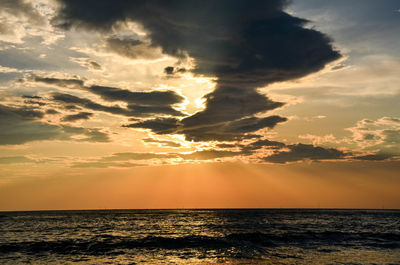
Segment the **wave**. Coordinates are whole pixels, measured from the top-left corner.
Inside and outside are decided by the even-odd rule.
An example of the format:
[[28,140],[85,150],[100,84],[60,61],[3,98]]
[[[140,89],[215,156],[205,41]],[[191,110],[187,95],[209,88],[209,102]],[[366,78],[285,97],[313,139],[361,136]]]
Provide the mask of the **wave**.
[[117,253],[132,249],[161,249],[172,250],[189,249],[222,250],[235,249],[239,251],[244,250],[260,251],[270,248],[292,246],[304,248],[319,248],[323,246],[354,247],[364,247],[375,248],[396,249],[400,248],[400,233],[373,233],[369,232],[361,233],[337,232],[326,231],[317,233],[305,231],[307,232],[295,233],[269,234],[257,232],[251,233],[234,233],[219,237],[207,236],[199,236],[169,237],[149,236],[138,239],[134,239],[127,237],[104,235],[95,236],[89,240],[72,240],[44,241],[12,243],[0,244],[0,253],[12,253],[19,252],[33,254],[42,253],[46,252],[66,255],[75,254],[99,255]]

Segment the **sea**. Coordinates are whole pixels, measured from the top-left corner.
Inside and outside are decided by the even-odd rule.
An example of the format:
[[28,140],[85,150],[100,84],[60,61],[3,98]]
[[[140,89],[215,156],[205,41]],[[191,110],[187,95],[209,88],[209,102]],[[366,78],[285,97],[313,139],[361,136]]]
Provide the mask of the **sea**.
[[352,210],[318,209],[178,209],[176,210],[96,210],[72,211],[0,212],[0,264],[350,264],[400,264],[400,210]]

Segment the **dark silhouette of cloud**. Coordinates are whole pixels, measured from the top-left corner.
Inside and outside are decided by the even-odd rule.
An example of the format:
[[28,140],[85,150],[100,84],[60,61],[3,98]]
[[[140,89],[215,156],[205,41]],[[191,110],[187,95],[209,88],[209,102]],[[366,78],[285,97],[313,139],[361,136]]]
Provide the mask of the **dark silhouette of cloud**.
[[116,106],[110,107],[99,104],[88,99],[79,98],[71,95],[58,93],[53,96],[54,100],[61,101],[65,103],[70,102],[92,110],[97,110],[119,115],[132,116],[139,116],[137,117],[148,116],[151,114],[161,114],[175,116],[185,116],[182,112],[176,110],[171,106],[181,102],[185,99],[174,91],[161,91],[139,92],[133,92],[129,90],[106,86],[101,86],[95,85],[89,86],[85,86],[83,80],[79,79],[68,79],[34,76],[27,79],[29,80],[71,89],[80,89],[88,91],[99,96],[106,101],[120,101],[128,103],[128,107],[127,109]]
[[168,66],[164,68],[164,72],[165,74],[171,76],[169,75],[173,75],[179,73],[185,73],[187,70],[184,68],[175,67],[171,66]]
[[378,154],[373,154],[358,156],[353,157],[353,159],[359,160],[372,161],[380,161],[387,160],[393,157],[393,155],[380,153],[376,153]]
[[239,140],[247,138],[254,138],[259,137],[251,133],[253,133],[260,129],[265,128],[271,128],[275,127],[278,123],[286,121],[288,119],[278,116],[271,116],[263,118],[252,117],[248,118],[238,119],[229,122],[215,123],[210,125],[194,126],[196,125],[188,126],[184,126],[187,124],[183,124],[183,128],[182,131],[178,130],[178,132],[185,134],[187,140],[202,141],[209,141],[213,140],[228,141]]
[[150,106],[148,105],[161,106],[167,106],[175,104],[180,103],[185,99],[175,92],[171,91],[162,91],[140,92],[134,92],[127,90],[120,89],[112,87],[100,86],[91,86],[86,88],[89,91],[101,97],[106,100],[117,101],[124,101],[131,104],[141,105]]
[[142,121],[123,126],[125,127],[149,129],[158,134],[163,134],[178,133],[186,135],[186,140],[203,141],[217,140],[224,141],[240,140],[246,138],[254,138],[259,136],[248,134],[263,128],[272,128],[278,123],[286,121],[286,118],[278,116],[268,116],[270,117],[261,118],[253,117],[235,120],[230,122],[223,122],[219,124],[210,123],[210,125],[194,126],[185,126],[180,120],[172,118],[161,118]]
[[32,81],[44,83],[49,85],[53,85],[62,87],[71,88],[83,88],[84,86],[84,81],[80,79],[72,78],[68,79],[45,77],[35,76],[35,75],[28,78],[29,81]]
[[48,109],[47,111],[46,109],[46,114],[55,115],[53,114],[57,114],[61,113],[56,110],[52,109]]
[[74,140],[70,137],[77,134],[86,136],[78,141],[103,142],[109,142],[108,134],[102,132],[98,129],[91,129],[66,126],[62,126],[46,123],[39,120],[44,117],[44,113],[27,107],[14,107],[2,105],[0,103],[0,145],[13,145],[22,144],[33,141],[48,140]]
[[302,144],[298,143],[300,144],[287,145],[288,151],[283,151],[281,150],[270,156],[264,158],[265,161],[269,162],[278,163],[282,163],[299,161],[307,159],[314,161],[322,160],[341,159],[345,157],[346,153],[342,151],[332,148],[325,148],[317,146],[306,144]]
[[154,132],[158,134],[167,134],[176,132],[176,130],[180,123],[178,119],[172,118],[155,118],[157,119],[152,119],[126,125],[123,125],[123,127],[136,128],[149,129]]
[[0,103],[0,117],[2,121],[6,122],[10,121],[11,122],[14,120],[30,120],[39,119],[43,117],[44,113],[33,108],[27,107],[26,106],[22,107],[13,107],[2,105]]
[[94,61],[90,61],[89,64],[90,68],[97,70],[101,70],[102,68],[100,64]]
[[139,92],[133,92],[129,90],[114,87],[93,85],[91,86],[85,86],[83,80],[79,79],[67,79],[44,77],[35,76],[31,78],[34,82],[39,82],[51,85],[55,85],[60,87],[73,88],[77,88],[81,89],[86,90],[101,97],[103,99],[109,101],[123,101],[130,104],[142,105],[149,106],[147,105],[166,106],[180,103],[185,99],[174,91],[161,91]]
[[80,113],[68,115],[62,118],[61,120],[67,122],[72,122],[80,120],[86,120],[90,119],[93,115],[93,113],[85,112],[80,112]]
[[178,116],[179,115],[185,115],[180,112],[170,107],[166,106],[143,106],[129,105],[128,108],[123,108],[117,105],[112,106],[108,106],[96,103],[93,101],[88,99],[82,98],[68,94],[62,93],[54,92],[52,96],[53,100],[69,105],[70,104],[74,104],[82,107],[88,109],[110,113],[116,115],[122,115],[130,117],[143,117],[148,116],[152,114],[161,114]]
[[106,39],[106,44],[108,49],[122,56],[128,57],[134,59],[156,59],[162,56],[161,52],[152,47],[150,43],[144,42],[140,40],[132,38],[111,37]]
[[[283,10],[289,1],[280,0],[270,1],[236,1],[228,0],[214,1],[210,0],[198,1],[175,0],[171,1],[152,0],[144,2],[139,0],[97,1],[58,0],[63,4],[57,15],[52,21],[53,25],[66,29],[76,27],[108,33],[115,23],[131,20],[140,23],[149,33],[148,37],[153,47],[161,47],[163,53],[182,59],[187,54],[195,59],[195,67],[191,71],[196,74],[216,77],[216,89],[206,96],[206,109],[180,121],[181,128],[175,129],[191,140],[211,140],[228,139],[226,132],[218,133],[210,128],[210,124],[226,127],[259,113],[281,107],[283,103],[273,101],[256,90],[274,82],[295,79],[320,70],[328,63],[339,58],[340,54],[334,50],[328,37],[315,29],[305,28],[306,20],[292,16]],[[165,72],[168,76],[175,72],[174,68],[166,67]],[[132,40],[129,45],[133,48],[139,44],[140,40]],[[153,123],[146,120],[145,124],[153,127],[160,121],[156,119]],[[241,138],[239,133],[232,133],[231,139]],[[144,124],[134,124],[128,127],[137,128]],[[263,122],[253,126],[262,129]],[[264,127],[270,127],[270,123],[266,122]]]
[[22,98],[31,99],[42,99],[42,97],[38,96],[23,95]]

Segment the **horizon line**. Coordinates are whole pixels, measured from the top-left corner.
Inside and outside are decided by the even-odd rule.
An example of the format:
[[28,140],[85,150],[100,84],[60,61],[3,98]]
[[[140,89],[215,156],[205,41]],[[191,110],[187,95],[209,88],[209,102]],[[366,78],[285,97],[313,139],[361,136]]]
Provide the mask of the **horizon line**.
[[155,210],[153,211],[162,210],[350,210],[357,211],[364,210],[387,211],[400,211],[400,208],[341,208],[307,207],[303,208],[299,207],[274,207],[262,208],[254,207],[244,208],[240,207],[218,208],[219,207],[201,208],[202,207],[196,208],[189,207],[187,208],[127,208],[97,208],[75,209],[44,209],[22,210],[0,210],[0,213],[33,212],[56,212],[71,211],[69,212],[78,211],[124,211]]

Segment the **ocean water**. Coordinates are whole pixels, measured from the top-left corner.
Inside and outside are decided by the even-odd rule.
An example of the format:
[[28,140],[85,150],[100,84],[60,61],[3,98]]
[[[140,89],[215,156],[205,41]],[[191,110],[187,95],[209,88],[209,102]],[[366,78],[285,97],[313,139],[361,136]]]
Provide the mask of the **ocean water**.
[[15,212],[0,212],[0,264],[400,264],[400,211],[382,210],[327,210],[244,209],[240,210],[115,210],[71,211]]

